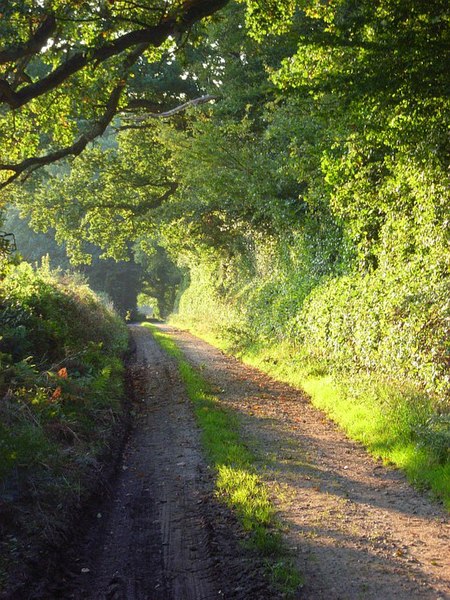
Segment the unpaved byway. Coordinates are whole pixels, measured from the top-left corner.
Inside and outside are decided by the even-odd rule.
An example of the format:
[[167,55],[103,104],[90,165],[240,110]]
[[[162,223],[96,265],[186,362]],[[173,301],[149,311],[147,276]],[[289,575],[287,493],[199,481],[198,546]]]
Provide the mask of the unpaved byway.
[[87,600],[160,600],[273,599],[278,597],[265,580],[259,559],[242,548],[240,531],[233,516],[214,500],[212,478],[202,455],[199,432],[195,423],[190,402],[187,398],[174,361],[159,349],[148,330],[138,326],[131,326],[132,334],[136,344],[136,357],[131,368],[135,399],[134,425],[127,443],[117,477],[103,503],[95,510],[94,517],[87,525],[88,532],[61,560],[53,579],[44,591],[29,597],[49,600],[56,598]]
[[223,403],[240,414],[244,436],[259,454],[262,474],[271,487],[280,515],[286,526],[286,541],[293,550],[298,567],[305,577],[305,584],[298,597],[313,600],[437,600],[450,598],[450,532],[448,516],[440,507],[410,487],[400,472],[385,467],[371,459],[360,445],[352,442],[309,403],[301,393],[286,385],[274,381],[257,370],[245,366],[189,334],[167,326],[160,327],[173,336],[190,362],[200,368],[203,374],[216,388],[216,392]]

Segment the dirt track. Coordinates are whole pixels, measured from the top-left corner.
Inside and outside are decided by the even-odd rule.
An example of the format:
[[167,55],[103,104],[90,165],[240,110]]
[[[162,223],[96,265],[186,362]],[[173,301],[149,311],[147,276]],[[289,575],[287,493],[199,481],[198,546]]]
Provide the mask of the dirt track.
[[[222,402],[240,415],[243,435],[259,457],[259,470],[270,487],[285,528],[285,537],[305,581],[297,597],[310,600],[437,600],[450,598],[449,525],[445,511],[411,488],[399,473],[374,462],[360,446],[350,441],[297,391],[247,367],[187,333],[161,326],[176,339],[188,358],[213,385]],[[132,368],[135,399],[134,424],[117,475],[104,501],[95,511],[82,537],[60,562],[65,564],[45,592],[28,596],[34,600],[59,598],[95,600],[275,600],[280,597],[266,582],[259,559],[242,548],[242,535],[231,513],[214,500],[212,477],[202,455],[199,432],[174,362],[161,351],[145,328],[132,326],[137,352]]]
[[62,560],[46,589],[30,596],[34,599],[121,600],[210,600],[223,598],[235,600],[252,599],[266,600],[278,597],[265,580],[257,557],[243,550],[242,535],[233,516],[214,499],[212,478],[202,454],[198,430],[175,363],[160,350],[147,329],[132,325],[132,334],[136,344],[136,355],[131,367],[134,392],[134,424],[115,480],[103,503],[94,511],[93,518],[82,525],[87,531]]
[[261,472],[273,491],[273,496],[286,527],[286,541],[293,550],[298,567],[306,581],[298,597],[314,600],[434,600],[450,598],[450,531],[448,514],[425,496],[412,489],[400,472],[383,466],[370,458],[361,446],[352,442],[299,392],[288,386],[274,381],[257,370],[245,366],[187,333],[168,327],[162,327],[175,338],[187,357],[214,384],[222,402],[241,416],[243,434],[259,455]]

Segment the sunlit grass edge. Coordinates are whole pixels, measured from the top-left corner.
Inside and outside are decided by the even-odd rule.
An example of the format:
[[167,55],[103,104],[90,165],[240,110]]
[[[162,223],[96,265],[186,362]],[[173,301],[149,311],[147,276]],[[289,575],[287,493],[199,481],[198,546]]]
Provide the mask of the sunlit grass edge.
[[172,338],[148,323],[142,325],[150,329],[155,339],[166,352],[177,360],[182,379],[185,384],[188,395],[193,404],[196,418],[202,430],[202,440],[210,463],[216,474],[215,486],[217,497],[234,511],[243,527],[249,534],[249,544],[264,556],[267,569],[275,584],[282,588],[288,598],[292,596],[302,581],[283,545],[280,530],[267,488],[254,467],[255,457],[242,441],[239,434],[239,425],[236,415],[220,406],[220,400],[212,393],[209,383],[184,359],[183,353]]
[[[263,371],[277,379],[305,391],[311,399],[313,405],[322,410],[354,440],[361,442],[373,456],[402,469],[411,483],[416,487],[423,490],[429,489],[435,498],[442,501],[446,509],[450,511],[450,460],[437,460],[432,444],[420,444],[410,435],[414,428],[424,422],[432,412],[428,409],[426,396],[409,389],[393,386],[375,376],[362,373],[350,375],[341,374],[338,380],[328,372],[328,368],[317,361],[301,355],[299,351],[286,343],[274,345],[247,345],[238,355],[242,361]],[[216,333],[208,332],[185,320],[174,318],[173,323],[184,328],[224,351],[232,353],[232,349],[225,339]]]

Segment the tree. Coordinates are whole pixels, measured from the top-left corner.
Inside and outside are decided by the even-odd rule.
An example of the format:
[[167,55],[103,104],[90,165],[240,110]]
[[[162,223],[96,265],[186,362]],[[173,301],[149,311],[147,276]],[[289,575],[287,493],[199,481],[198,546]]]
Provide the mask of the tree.
[[[352,360],[354,328],[345,317],[355,290],[354,318],[360,328],[361,365],[381,364],[381,351],[387,373],[400,366],[405,372],[422,371],[418,380],[431,382],[426,369],[441,374],[448,366],[443,341],[448,305],[444,291],[449,279],[448,220],[449,95],[446,68],[449,46],[449,17],[445,0],[335,0],[248,0],[241,5],[232,3],[220,13],[223,18],[200,24],[182,54],[168,51],[168,60],[157,63],[146,54],[135,63],[124,96],[123,113],[140,106],[145,113],[113,122],[118,133],[109,137],[109,145],[94,143],[60,172],[50,169],[31,180],[15,199],[41,228],[53,224],[61,241],[65,239],[74,258],[83,253],[83,243],[97,241],[109,256],[122,257],[131,241],[150,248],[159,243],[190,273],[192,306],[208,310],[217,299],[226,299],[216,314],[224,314],[223,306],[237,306],[239,327],[269,340],[275,329],[280,337],[299,328],[300,309],[311,291],[319,300],[310,304],[309,321],[313,330],[319,308],[333,324],[341,313],[342,335],[338,344],[326,327],[322,332],[338,350],[346,344]],[[192,112],[171,111],[171,122],[153,119],[155,101],[168,110],[196,95],[219,96],[221,100]],[[413,344],[420,349],[414,362],[406,358]],[[390,335],[380,335],[385,315]],[[392,349],[376,346],[382,339],[393,343]],[[195,294],[211,301],[207,306]],[[333,290],[343,290],[342,300]],[[430,346],[423,337],[435,339]]]
[[168,3],[162,0],[148,0],[138,3],[127,0],[67,3],[60,0],[38,3],[33,0],[8,2],[2,9],[0,35],[4,43],[0,51],[0,135],[2,139],[1,186],[5,186],[21,176],[27,176],[36,169],[68,156],[80,154],[91,141],[102,135],[113,118],[123,110],[160,109],[161,97],[157,103],[151,90],[144,90],[133,87],[133,77],[140,71],[172,60],[175,40],[181,40],[198,21],[213,14],[226,4],[228,0],[178,0]]
[[[85,251],[89,264],[77,264],[77,272],[86,278],[91,288],[97,292],[106,293],[116,309],[123,317],[129,312],[133,313],[136,309],[137,296],[150,277],[143,266],[134,260],[134,255],[130,250],[126,261],[116,261],[112,259],[100,259],[101,249],[93,244],[86,244]],[[55,240],[55,233],[53,229],[49,229],[46,233],[35,232],[29,226],[28,219],[20,219],[17,209],[11,209],[6,212],[4,226],[7,231],[14,231],[16,247],[20,257],[26,261],[38,265],[48,257],[51,268],[67,272],[74,269],[67,255],[67,249],[65,244],[57,244]]]
[[144,276],[141,282],[141,296],[146,299],[152,299],[156,300],[157,308],[157,314],[163,318],[169,315],[174,309],[177,292],[182,279],[181,273],[172,260],[164,248],[158,244],[155,240],[148,240],[147,246],[145,252],[137,249],[135,259],[143,270]]

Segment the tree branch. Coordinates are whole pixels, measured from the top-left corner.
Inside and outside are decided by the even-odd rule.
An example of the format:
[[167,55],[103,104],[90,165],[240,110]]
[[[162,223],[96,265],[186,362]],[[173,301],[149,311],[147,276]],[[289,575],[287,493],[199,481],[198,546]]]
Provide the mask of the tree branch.
[[98,64],[134,46],[141,45],[158,47],[170,36],[184,31],[201,19],[212,14],[227,4],[230,0],[187,0],[179,11],[164,19],[157,25],[126,33],[110,43],[100,47],[87,49],[76,54],[61,64],[49,74],[36,82],[21,88],[16,93],[11,87],[6,80],[0,80],[0,102],[6,103],[12,108],[19,108],[31,100],[44,94],[59,86],[72,75],[90,64]]
[[114,88],[110,94],[105,111],[100,119],[94,123],[90,131],[83,134],[71,145],[56,151],[40,157],[31,157],[17,164],[0,164],[0,170],[14,172],[7,180],[0,184],[0,190],[14,181],[24,173],[29,174],[41,167],[50,164],[68,156],[77,156],[85,149],[88,144],[98,137],[102,135],[116,114],[121,96],[126,85],[126,74],[141,54],[144,49],[141,45],[128,55],[123,64],[124,76]]
[[16,61],[27,56],[38,53],[47,42],[56,29],[56,25],[57,25],[55,16],[51,12],[40,25],[32,37],[27,42],[15,45],[9,48],[0,49],[0,64],[4,64],[9,62]]
[[160,196],[156,197],[157,198],[152,197],[136,206],[131,205],[128,203],[118,203],[114,202],[97,204],[95,208],[110,208],[116,210],[129,210],[136,216],[142,216],[149,210],[158,208],[171,196],[175,193],[179,186],[179,183],[175,182],[168,182],[169,189]]
[[71,145],[40,157],[31,157],[17,164],[0,164],[0,170],[14,172],[7,180],[0,184],[0,190],[14,181],[24,173],[30,173],[39,168],[57,161],[71,155],[75,156],[80,154],[86,147],[91,142],[96,138],[102,135],[116,113],[121,95],[125,86],[124,79],[115,86],[110,95],[106,106],[106,110],[100,119],[95,123],[90,131],[82,135]]
[[[134,118],[132,124],[122,126],[118,128],[119,130],[136,129],[142,126],[138,124],[145,122],[149,118],[169,118],[193,106],[197,106],[217,99],[219,97],[208,94],[203,96],[190,100],[185,103],[167,111],[158,113],[155,112],[147,113],[138,117]],[[150,102],[149,105],[153,105]]]
[[[1,190],[24,174],[26,178],[37,169],[66,157],[80,155],[90,142],[102,135],[118,111],[119,101],[127,83],[127,76],[130,68],[150,45],[159,46],[170,36],[187,30],[197,21],[212,14],[227,4],[230,0],[186,0],[179,9],[163,19],[158,25],[126,33],[109,44],[100,47],[77,53],[63,63],[47,76],[36,82],[21,88],[16,92],[6,79],[0,80],[0,103],[5,103],[14,108],[20,107],[27,102],[57,87],[69,77],[87,65],[99,63],[132,47],[132,51],[128,54],[123,63],[124,75],[111,92],[104,112],[100,119],[93,123],[91,130],[79,136],[71,145],[41,156],[29,157],[19,163],[0,164],[0,171],[11,171],[12,175],[0,184]],[[24,55],[39,46],[53,26],[53,21],[49,18],[38,29],[31,41],[15,48],[16,54],[13,53],[13,49],[3,50],[3,58]],[[166,112],[174,114],[186,107],[179,107]],[[206,101],[197,99],[185,104],[192,105]],[[171,116],[163,114],[159,115],[148,116]]]

